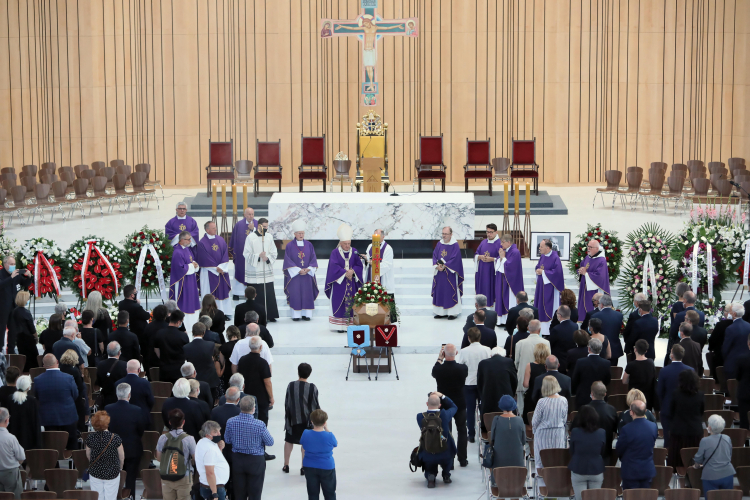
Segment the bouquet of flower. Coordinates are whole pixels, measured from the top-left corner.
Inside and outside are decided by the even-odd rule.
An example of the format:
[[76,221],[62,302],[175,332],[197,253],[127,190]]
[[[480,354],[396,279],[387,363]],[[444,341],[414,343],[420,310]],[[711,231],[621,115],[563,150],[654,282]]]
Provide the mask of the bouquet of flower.
[[587,254],[587,244],[591,239],[595,239],[599,241],[601,246],[604,251],[604,255],[607,262],[610,283],[614,283],[619,274],[623,256],[623,246],[621,241],[617,236],[617,232],[604,230],[599,223],[595,225],[588,225],[587,231],[577,236],[579,240],[571,245],[570,259],[568,264],[568,268],[571,274],[577,275],[578,269],[585,258]]
[[17,252],[16,244],[16,240],[8,237],[5,232],[5,228],[6,226],[4,220],[0,216],[0,266],[4,265],[3,264],[2,259],[8,255],[15,255]]
[[43,317],[38,317],[35,322],[36,331],[39,336],[42,332],[48,328],[49,324],[49,322],[47,318]]
[[151,252],[147,252],[144,260],[140,283],[135,284],[138,264],[142,250],[146,245],[152,244],[160,261],[165,282],[167,286],[170,274],[173,248],[169,240],[163,230],[157,230],[144,226],[143,228],[128,235],[121,243],[125,249],[122,266],[122,271],[128,281],[134,284],[139,290],[147,295],[159,293],[160,289],[154,257]]
[[[635,294],[643,292],[645,280],[647,293],[652,304],[652,315],[658,319],[662,319],[662,331],[664,331],[666,321],[669,317],[672,303],[674,299],[673,287],[675,272],[673,264],[669,257],[674,238],[671,234],[654,224],[649,223],[642,226],[627,236],[629,262],[625,265],[620,278],[623,297],[630,297],[621,306],[626,314],[633,310],[633,298]],[[654,284],[651,279],[651,272],[644,272],[644,266],[649,254],[653,265]]]
[[[122,259],[122,251],[111,242],[94,236],[87,236],[74,242],[67,251],[67,256],[69,260],[68,266],[64,268],[63,274],[66,283],[81,301],[83,297],[82,290],[85,285],[87,293],[94,290],[99,291],[102,295],[103,299],[112,301],[116,300],[115,281],[119,289],[122,284],[123,275],[120,270]],[[92,248],[89,253],[83,280],[82,279],[82,269],[84,265],[84,257],[90,240],[94,240],[96,248],[100,251],[101,255]],[[111,266],[107,265],[107,260]]]
[[381,284],[374,282],[368,282],[363,285],[353,297],[351,308],[359,307],[368,303],[378,303],[391,312],[395,313],[397,318],[400,314],[393,298],[389,296],[388,292]]
[[[59,284],[62,286],[61,277],[61,269],[65,266],[66,260],[62,250],[51,240],[40,237],[30,239],[23,242],[16,256],[16,264],[17,268],[27,268],[33,275],[35,259],[39,250],[45,256],[57,278]],[[44,265],[40,267],[38,279],[40,291],[40,297],[50,297],[57,301],[57,294],[51,274],[50,270]],[[35,293],[35,286],[33,282],[29,287],[29,291],[33,296]]]

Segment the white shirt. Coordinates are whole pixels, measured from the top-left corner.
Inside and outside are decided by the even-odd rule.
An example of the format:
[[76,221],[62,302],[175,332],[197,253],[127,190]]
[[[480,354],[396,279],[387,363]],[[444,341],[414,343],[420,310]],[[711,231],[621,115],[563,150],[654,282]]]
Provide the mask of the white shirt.
[[206,474],[205,466],[213,466],[216,480],[216,484],[226,484],[229,478],[230,470],[228,463],[222,453],[217,444],[206,438],[201,438],[198,443],[195,450],[195,463],[199,476],[200,484],[209,485]]
[[[249,344],[251,337],[246,337],[245,339],[238,341],[234,348],[230,357],[230,362],[235,365],[237,365],[241,357],[246,355],[251,352]],[[273,362],[273,358],[270,349],[265,341],[261,339],[263,347],[260,352],[260,357],[264,359],[270,366]]]
[[474,342],[465,348],[461,349],[457,356],[456,361],[461,364],[467,365],[468,369],[468,374],[465,385],[477,385],[477,375],[479,362],[485,359],[489,359],[491,356],[491,351],[488,347],[484,346],[479,342]]

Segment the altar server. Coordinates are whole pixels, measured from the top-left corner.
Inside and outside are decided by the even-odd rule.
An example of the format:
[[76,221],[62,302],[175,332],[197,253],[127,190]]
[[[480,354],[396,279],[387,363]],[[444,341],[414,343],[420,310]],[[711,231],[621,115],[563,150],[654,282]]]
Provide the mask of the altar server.
[[586,312],[593,309],[592,301],[593,295],[599,292],[610,294],[610,286],[607,262],[602,248],[597,240],[591,239],[587,245],[587,255],[581,264],[578,270],[580,282],[578,300],[578,305],[579,317],[585,317]]
[[442,240],[438,242],[433,253],[434,274],[432,292],[434,318],[442,318],[454,319],[462,312],[462,302],[464,275],[463,265],[460,249],[450,227],[443,227],[442,232]]
[[501,248],[498,252],[498,256],[494,263],[496,273],[495,288],[495,310],[498,316],[500,324],[504,324],[509,310],[517,305],[516,296],[519,292],[525,291],[524,288],[522,262],[522,257],[510,234],[504,234],[500,242]]
[[254,301],[259,304],[263,304],[265,308],[268,322],[275,322],[279,316],[274,287],[273,267],[277,257],[277,250],[272,235],[267,233],[268,229],[268,220],[262,217],[258,222],[258,226],[246,239],[243,254],[245,261],[245,282],[256,289],[257,295]]
[[217,227],[215,222],[210,221],[204,224],[204,235],[195,249],[195,259],[201,269],[200,274],[201,302],[204,295],[210,294],[214,296],[218,308],[227,315],[233,313],[230,296],[231,286],[229,274],[229,265],[228,248],[224,239],[217,234]]
[[343,333],[352,321],[350,308],[353,295],[357,292],[363,283],[363,264],[356,249],[351,246],[351,241],[353,234],[352,228],[346,224],[342,224],[337,231],[337,236],[340,241],[338,245],[331,254],[328,265],[324,289],[327,297],[331,300],[332,314],[328,319],[332,330]]
[[179,309],[186,315],[183,321],[188,333],[197,319],[201,305],[199,292],[196,278],[199,265],[194,259],[190,249],[191,233],[183,230],[178,236],[178,243],[174,248],[171,264],[169,298],[176,301]]
[[284,280],[284,290],[287,298],[287,302],[291,309],[293,321],[310,320],[314,309],[314,304],[319,292],[315,275],[318,267],[315,251],[312,243],[304,239],[306,225],[303,220],[299,219],[292,224],[292,228],[295,239],[287,244],[285,251],[285,256],[283,264]]
[[243,254],[246,238],[258,227],[258,222],[254,218],[254,209],[249,207],[244,210],[244,217],[234,226],[230,240],[229,245],[232,249],[233,254],[234,274],[232,281],[232,295],[242,296],[246,287],[245,278],[245,262]]
[[497,234],[497,226],[491,223],[486,226],[486,233],[487,237],[481,242],[475,253],[475,264],[476,268],[475,279],[475,293],[487,296],[487,307],[491,307],[495,304],[496,296],[496,276],[495,261],[498,256],[498,252],[501,248],[500,239]]
[[175,248],[178,244],[181,232],[186,231],[191,235],[190,247],[196,246],[199,239],[199,230],[197,222],[191,217],[187,215],[187,206],[185,202],[178,202],[176,208],[176,216],[169,220],[165,226],[165,233]]
[[[395,294],[394,258],[393,248],[384,241],[384,234],[382,229],[376,229],[372,234],[380,236],[380,283],[391,295]],[[372,280],[372,244],[369,244],[365,257],[365,263],[367,267],[365,281],[368,282]]]
[[539,320],[541,323],[541,331],[542,335],[549,335],[550,331],[550,323],[554,317],[559,305],[560,292],[564,289],[564,281],[562,265],[557,252],[552,250],[553,246],[550,240],[544,240],[540,246],[540,259],[535,269],[537,277],[534,299],[534,303],[538,310]]

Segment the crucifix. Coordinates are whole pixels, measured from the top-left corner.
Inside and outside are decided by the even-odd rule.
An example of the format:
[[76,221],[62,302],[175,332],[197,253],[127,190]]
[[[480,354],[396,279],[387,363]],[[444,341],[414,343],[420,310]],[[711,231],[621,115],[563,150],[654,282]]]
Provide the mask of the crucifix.
[[363,69],[361,95],[362,93],[362,104],[366,106],[373,106],[378,104],[377,96],[379,89],[376,72],[377,56],[377,43],[384,35],[418,37],[418,18],[411,18],[384,20],[377,13],[379,0],[360,0],[361,12],[354,20],[321,19],[321,38],[330,38],[340,36],[357,36],[362,44],[362,51]]

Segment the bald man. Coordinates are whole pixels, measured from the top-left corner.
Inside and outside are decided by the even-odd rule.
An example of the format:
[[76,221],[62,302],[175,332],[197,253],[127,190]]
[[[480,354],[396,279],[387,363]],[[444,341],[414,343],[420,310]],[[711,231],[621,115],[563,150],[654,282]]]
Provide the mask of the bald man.
[[148,425],[147,428],[150,428],[150,412],[154,405],[154,398],[150,383],[147,379],[140,377],[140,370],[141,366],[139,361],[135,360],[131,360],[127,362],[127,375],[116,382],[115,387],[122,383],[126,383],[130,385],[131,389],[130,398],[130,403],[141,408],[145,421]]

